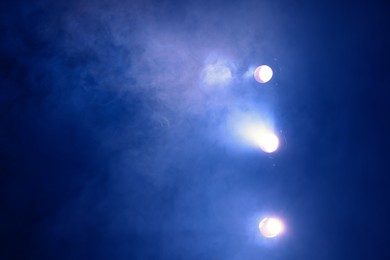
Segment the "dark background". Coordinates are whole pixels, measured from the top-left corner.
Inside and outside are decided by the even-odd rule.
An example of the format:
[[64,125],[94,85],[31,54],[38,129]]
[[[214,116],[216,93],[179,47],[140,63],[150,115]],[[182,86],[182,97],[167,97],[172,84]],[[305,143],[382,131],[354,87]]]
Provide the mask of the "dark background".
[[[0,259],[281,259],[285,260],[390,259],[389,234],[390,229],[389,112],[389,23],[390,7],[387,1],[153,1],[38,1],[2,1],[0,27],[0,240]],[[272,121],[281,141],[280,150],[270,155],[246,146],[229,130],[236,111],[263,113]],[[205,66],[220,62],[228,65],[234,78],[225,86],[209,86],[202,79]],[[269,214],[281,217],[286,223],[286,233],[275,239],[263,239],[256,227],[260,218]],[[274,78],[265,85],[257,84],[252,78],[244,80],[241,76],[249,67],[268,63],[274,70]]]

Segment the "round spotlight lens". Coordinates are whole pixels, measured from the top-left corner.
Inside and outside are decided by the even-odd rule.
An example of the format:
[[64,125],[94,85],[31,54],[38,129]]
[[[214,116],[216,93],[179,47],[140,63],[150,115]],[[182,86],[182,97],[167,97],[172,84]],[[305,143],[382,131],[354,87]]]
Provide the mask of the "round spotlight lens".
[[258,140],[258,144],[263,151],[267,153],[272,153],[276,151],[278,149],[279,145],[279,140],[277,136],[275,134],[271,133],[265,133],[261,135]]
[[254,79],[260,83],[265,83],[269,81],[272,77],[273,76],[273,72],[271,68],[269,66],[265,65],[260,65],[262,66],[257,67],[254,73]]
[[267,217],[263,219],[262,219],[259,224],[259,228],[260,232],[264,237],[268,238],[272,238],[277,236],[281,234],[284,230],[284,225],[282,221],[276,218]]

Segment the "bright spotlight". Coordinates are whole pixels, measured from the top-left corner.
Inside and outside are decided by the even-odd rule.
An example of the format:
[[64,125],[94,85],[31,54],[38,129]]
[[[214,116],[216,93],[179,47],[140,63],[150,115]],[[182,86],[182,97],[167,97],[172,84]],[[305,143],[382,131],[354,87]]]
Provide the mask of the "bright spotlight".
[[243,128],[244,129],[243,134],[247,140],[249,140],[255,145],[261,148],[264,152],[268,153],[272,153],[274,152],[278,149],[279,145],[279,140],[277,136],[270,130],[261,126],[251,125]]
[[265,83],[269,81],[272,77],[273,76],[273,72],[271,68],[269,66],[265,65],[260,65],[262,66],[257,67],[254,73],[254,79],[260,83]]
[[274,131],[272,120],[268,118],[250,114],[246,114],[238,114],[232,115],[229,121],[235,133],[245,144],[255,148],[259,148],[266,153],[272,153],[276,151],[279,147],[280,142],[278,137]]
[[277,236],[281,234],[284,230],[284,226],[283,222],[279,219],[270,217],[266,217],[261,220],[259,224],[259,230],[262,235],[267,238],[272,238]]
[[267,132],[259,135],[258,140],[258,144],[263,151],[267,153],[272,153],[276,151],[279,145],[279,141],[278,137],[274,134],[269,132]]

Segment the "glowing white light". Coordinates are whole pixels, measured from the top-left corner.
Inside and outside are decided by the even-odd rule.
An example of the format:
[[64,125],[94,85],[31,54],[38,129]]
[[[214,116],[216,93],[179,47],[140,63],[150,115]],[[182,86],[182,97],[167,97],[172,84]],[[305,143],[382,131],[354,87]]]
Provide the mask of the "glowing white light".
[[259,82],[260,83],[265,83],[269,81],[272,77],[273,76],[273,72],[271,68],[269,66],[265,65],[260,65],[262,66],[257,67],[254,73],[255,80]]
[[267,153],[272,153],[276,151],[279,147],[279,141],[278,136],[274,133],[272,120],[266,119],[266,118],[254,115],[242,114],[238,114],[233,116],[230,120],[234,130],[238,136],[247,145],[257,148],[261,148],[261,150]]
[[262,219],[259,224],[259,228],[260,232],[264,237],[268,238],[272,238],[277,236],[281,234],[284,230],[284,225],[282,221],[276,218],[273,218],[267,217],[263,219]]
[[277,136],[275,134],[271,133],[262,133],[258,138],[258,144],[263,151],[267,153],[271,153],[276,151],[279,145],[279,140]]
[[249,140],[256,145],[261,148],[264,152],[268,153],[272,153],[276,151],[278,149],[279,145],[279,140],[277,136],[272,132],[268,130],[263,127],[253,126],[248,126],[244,128],[243,134],[247,140]]

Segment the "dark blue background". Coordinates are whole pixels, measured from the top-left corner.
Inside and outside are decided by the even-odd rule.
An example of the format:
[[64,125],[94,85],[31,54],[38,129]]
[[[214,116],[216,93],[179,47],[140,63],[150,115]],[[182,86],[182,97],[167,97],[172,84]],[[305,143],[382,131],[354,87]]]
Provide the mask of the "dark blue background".
[[[390,5],[385,1],[177,1],[85,1],[56,2],[50,1],[17,1],[1,3],[0,84],[0,259],[265,259],[269,260],[390,259],[388,231],[390,227],[389,114],[389,23]],[[242,110],[265,109],[271,115],[282,143],[279,151],[269,157],[260,151],[243,148],[228,134],[227,119],[236,107]],[[198,80],[202,67],[215,59],[228,60],[235,79],[251,65],[268,64],[274,69],[274,79],[266,86],[260,86],[253,81],[236,80],[224,89],[209,90]],[[274,213],[286,220],[287,232],[278,239],[267,240],[260,237],[257,228],[259,217]]]

